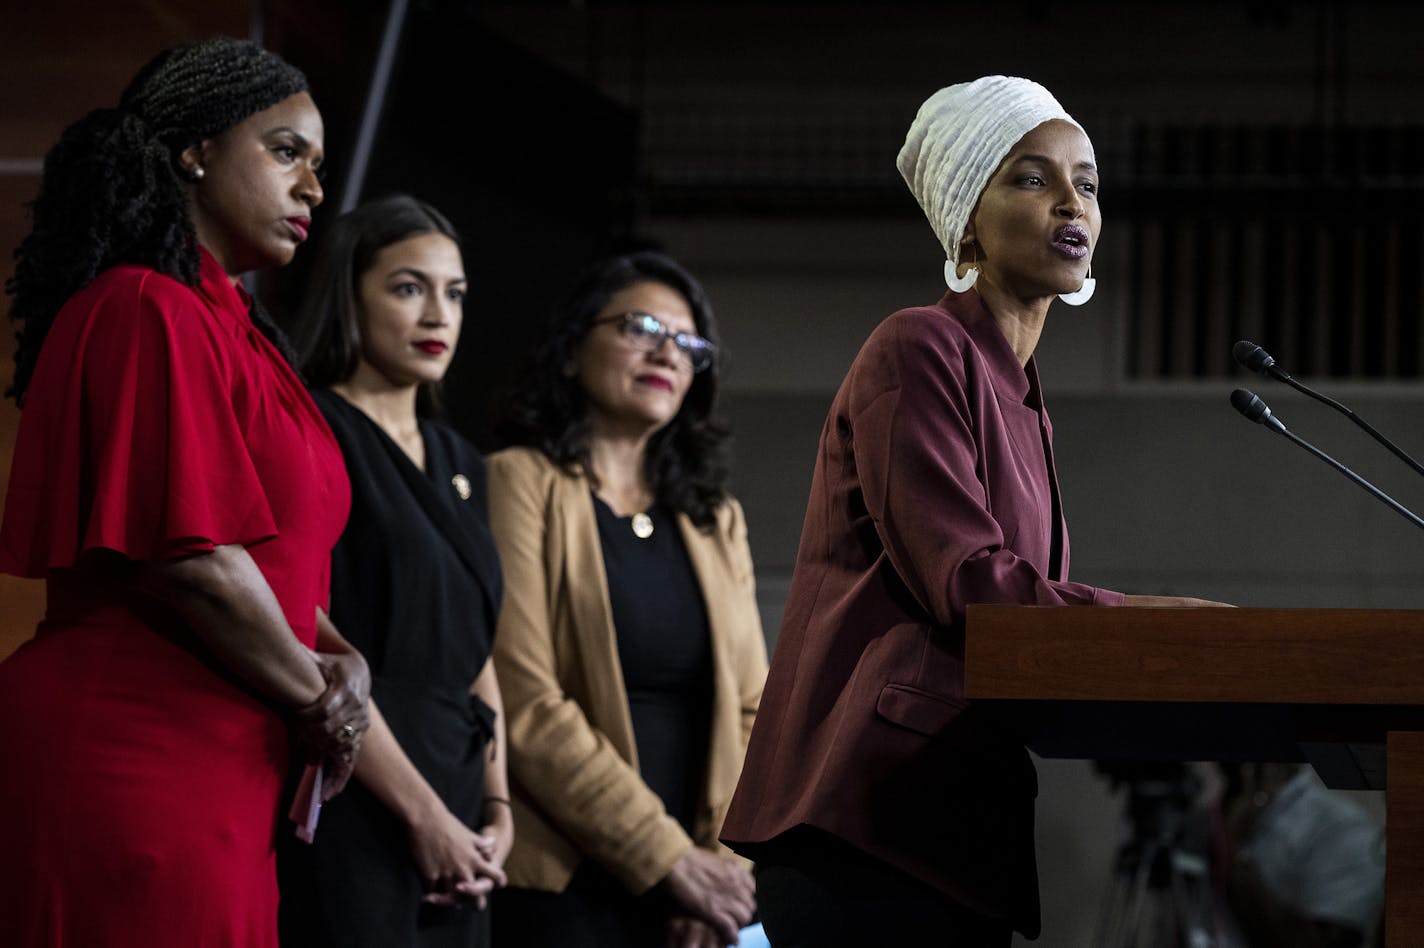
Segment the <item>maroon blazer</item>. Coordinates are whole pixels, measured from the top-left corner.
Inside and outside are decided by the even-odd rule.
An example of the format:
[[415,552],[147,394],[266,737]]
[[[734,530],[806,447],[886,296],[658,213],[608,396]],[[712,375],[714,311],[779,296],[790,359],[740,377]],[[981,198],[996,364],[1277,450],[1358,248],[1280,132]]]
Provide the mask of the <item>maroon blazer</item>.
[[1029,936],[1040,928],[1032,833],[1036,776],[1025,748],[964,701],[964,608],[974,602],[1120,605],[1121,594],[1067,581],[1068,543],[1053,465],[1050,428],[1033,360],[1023,367],[977,294],[948,294],[935,306],[900,310],[877,327],[860,351],[834,400],[823,431],[788,603],[739,785],[722,830],[725,843],[755,858],[757,846],[802,823],[821,828],[906,871],[977,911],[1004,918]]

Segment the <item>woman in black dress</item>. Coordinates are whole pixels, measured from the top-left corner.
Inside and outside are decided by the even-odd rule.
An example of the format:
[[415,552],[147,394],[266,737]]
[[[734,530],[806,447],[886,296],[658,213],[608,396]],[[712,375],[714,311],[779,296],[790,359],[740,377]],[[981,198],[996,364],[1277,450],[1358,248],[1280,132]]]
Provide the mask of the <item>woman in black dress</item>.
[[294,946],[480,946],[488,943],[487,894],[505,882],[501,867],[512,843],[499,689],[490,657],[502,583],[498,557],[489,531],[484,461],[470,443],[427,417],[459,337],[466,280],[456,235],[447,220],[431,207],[403,195],[368,203],[337,220],[319,257],[299,323],[298,338],[317,403],[338,437],[353,483],[352,517],[333,554],[332,618],[368,660],[372,673],[372,726],[349,793],[325,811],[313,846],[288,845],[281,864],[283,943]]

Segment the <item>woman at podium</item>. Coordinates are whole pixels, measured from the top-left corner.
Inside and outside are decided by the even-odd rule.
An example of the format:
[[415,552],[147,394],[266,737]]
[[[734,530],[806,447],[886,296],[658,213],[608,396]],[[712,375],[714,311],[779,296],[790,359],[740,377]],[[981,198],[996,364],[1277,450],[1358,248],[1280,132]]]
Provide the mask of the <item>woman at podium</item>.
[[945,249],[948,292],[936,304],[897,311],[871,332],[835,397],[823,432],[785,617],[740,783],[723,829],[723,841],[758,862],[758,902],[772,944],[802,947],[853,944],[1008,946],[1014,929],[1033,937],[1040,928],[1033,831],[1036,776],[1026,749],[967,704],[963,694],[965,609],[970,603],[1196,605],[1202,601],[1125,595],[1068,580],[1069,539],[1054,469],[1051,427],[1033,354],[1052,302],[1082,305],[1092,294],[1091,264],[1101,225],[1095,157],[1089,137],[1045,88],[1025,79],[991,76],[939,90],[920,107],[897,163]]

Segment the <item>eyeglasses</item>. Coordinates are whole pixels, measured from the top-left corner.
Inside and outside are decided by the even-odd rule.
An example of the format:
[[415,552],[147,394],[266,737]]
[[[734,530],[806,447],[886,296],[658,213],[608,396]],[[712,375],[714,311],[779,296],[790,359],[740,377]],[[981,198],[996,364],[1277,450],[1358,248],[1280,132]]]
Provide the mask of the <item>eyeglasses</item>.
[[694,373],[702,372],[713,364],[717,353],[717,345],[694,333],[679,332],[673,333],[658,317],[638,311],[595,319],[593,325],[608,324],[622,322],[622,334],[640,351],[653,352],[659,350],[668,339],[672,341],[678,353],[687,358]]

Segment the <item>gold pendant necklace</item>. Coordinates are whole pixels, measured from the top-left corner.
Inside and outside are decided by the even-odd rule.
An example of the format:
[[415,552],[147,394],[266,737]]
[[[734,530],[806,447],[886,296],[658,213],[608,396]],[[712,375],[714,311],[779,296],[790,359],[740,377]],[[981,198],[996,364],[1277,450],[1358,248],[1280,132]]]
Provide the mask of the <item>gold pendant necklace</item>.
[[654,525],[650,516],[645,512],[639,512],[632,516],[631,525],[634,534],[641,539],[647,539],[654,533]]

